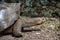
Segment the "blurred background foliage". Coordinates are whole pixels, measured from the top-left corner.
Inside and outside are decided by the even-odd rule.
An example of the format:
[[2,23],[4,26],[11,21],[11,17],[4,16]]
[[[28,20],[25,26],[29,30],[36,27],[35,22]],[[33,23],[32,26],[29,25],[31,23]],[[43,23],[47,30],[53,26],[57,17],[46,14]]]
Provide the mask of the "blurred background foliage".
[[47,17],[60,17],[60,0],[1,0],[0,3],[7,3],[5,2],[10,3],[20,3],[18,2],[24,3],[21,5],[24,5],[23,9],[21,13],[22,13],[22,16],[35,17],[44,17],[42,16]]

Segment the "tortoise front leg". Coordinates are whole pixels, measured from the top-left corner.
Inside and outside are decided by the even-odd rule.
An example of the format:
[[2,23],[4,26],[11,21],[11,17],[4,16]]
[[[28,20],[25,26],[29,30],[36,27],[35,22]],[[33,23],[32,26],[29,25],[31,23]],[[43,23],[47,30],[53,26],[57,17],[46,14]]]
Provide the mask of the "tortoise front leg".
[[22,26],[22,20],[20,19],[18,19],[14,25],[13,30],[13,35],[18,37],[22,35],[21,31],[22,27],[21,24]]

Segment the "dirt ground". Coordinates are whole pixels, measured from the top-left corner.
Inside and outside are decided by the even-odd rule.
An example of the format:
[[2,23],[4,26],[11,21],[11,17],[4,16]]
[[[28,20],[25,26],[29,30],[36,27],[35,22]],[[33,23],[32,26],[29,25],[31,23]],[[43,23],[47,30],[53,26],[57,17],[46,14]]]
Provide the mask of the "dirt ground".
[[44,27],[40,28],[40,30],[38,31],[28,31],[22,32],[23,36],[21,37],[15,37],[11,35],[13,34],[5,35],[0,37],[0,40],[60,40],[59,36],[60,38],[59,31],[60,30],[57,30],[49,28],[42,28]]

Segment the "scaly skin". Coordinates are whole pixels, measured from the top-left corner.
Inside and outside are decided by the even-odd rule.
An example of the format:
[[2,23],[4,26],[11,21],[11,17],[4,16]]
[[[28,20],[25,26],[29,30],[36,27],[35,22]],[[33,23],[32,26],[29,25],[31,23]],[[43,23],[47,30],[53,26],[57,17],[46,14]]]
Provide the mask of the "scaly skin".
[[22,30],[21,30],[23,26],[24,27],[28,27],[28,28],[35,25],[39,24],[39,25],[45,22],[46,20],[43,18],[32,18],[24,17],[20,17],[15,23],[12,28],[8,28],[4,33],[11,33],[12,32],[14,36],[21,36],[22,35],[22,31],[21,33]]

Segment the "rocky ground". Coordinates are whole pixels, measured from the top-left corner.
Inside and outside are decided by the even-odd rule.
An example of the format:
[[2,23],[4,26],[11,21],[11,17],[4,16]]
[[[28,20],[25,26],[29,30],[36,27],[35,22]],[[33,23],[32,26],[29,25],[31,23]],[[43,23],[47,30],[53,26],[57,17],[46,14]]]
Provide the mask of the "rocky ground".
[[50,28],[47,28],[47,29],[43,27],[39,29],[41,30],[39,31],[35,31],[25,32],[21,33],[24,35],[22,37],[18,37],[18,38],[11,35],[5,35],[1,37],[0,36],[0,40],[60,40],[60,36],[58,32],[60,31],[60,30],[54,30]]

